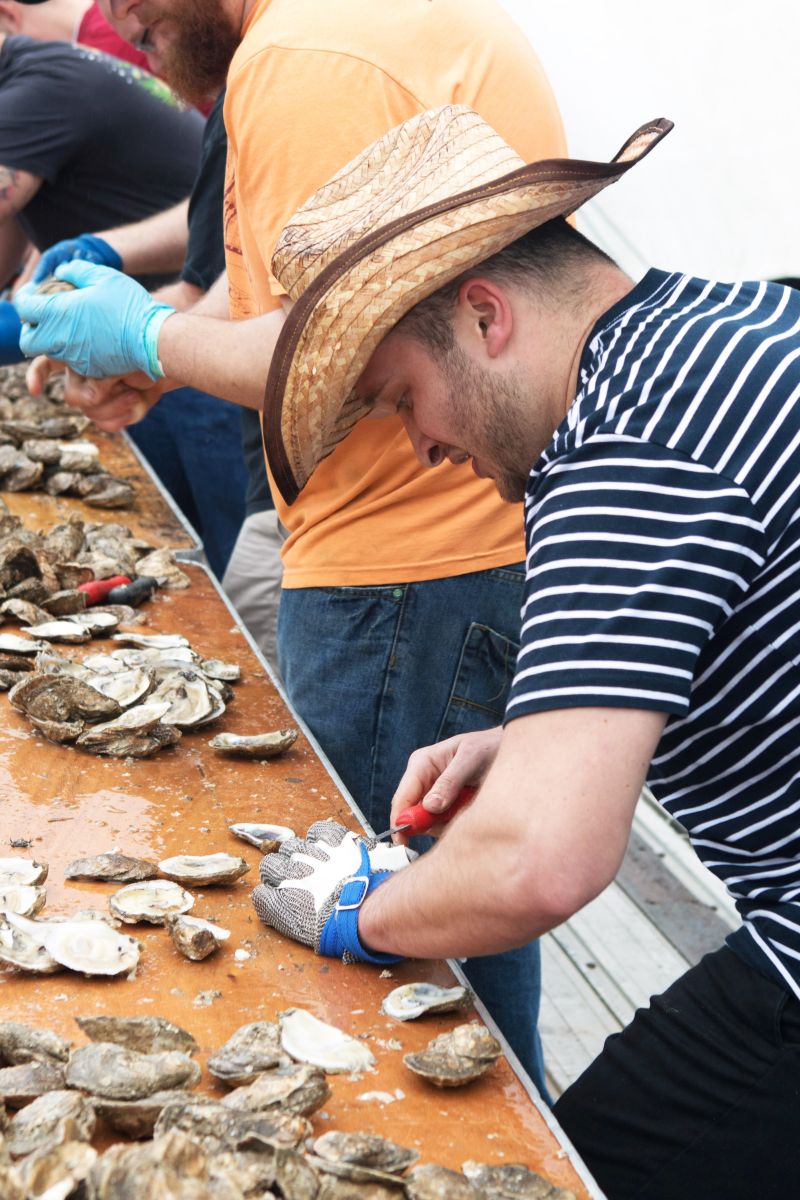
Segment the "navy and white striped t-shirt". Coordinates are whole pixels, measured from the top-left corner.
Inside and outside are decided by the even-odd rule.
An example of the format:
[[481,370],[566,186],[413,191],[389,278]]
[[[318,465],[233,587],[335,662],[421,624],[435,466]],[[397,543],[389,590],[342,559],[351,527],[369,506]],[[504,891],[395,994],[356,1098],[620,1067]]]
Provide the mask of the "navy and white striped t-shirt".
[[530,475],[526,502],[527,578],[519,658],[506,718],[563,707],[605,705],[659,710],[670,714],[648,780],[662,805],[686,827],[701,861],[726,883],[745,922],[730,944],[800,997],[800,292],[759,282],[721,284],[652,270],[592,331],[581,361],[578,396]]

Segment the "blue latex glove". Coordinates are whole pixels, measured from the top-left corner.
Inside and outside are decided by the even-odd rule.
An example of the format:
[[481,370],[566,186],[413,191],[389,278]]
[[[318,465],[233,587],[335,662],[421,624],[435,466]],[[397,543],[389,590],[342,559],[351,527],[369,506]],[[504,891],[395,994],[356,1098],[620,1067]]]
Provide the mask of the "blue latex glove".
[[28,284],[17,292],[13,302],[23,323],[20,345],[25,356],[46,355],[66,364],[82,376],[99,379],[142,371],[152,379],[162,378],[164,373],[158,359],[158,334],[165,319],[176,311],[170,306],[157,303],[144,288],[129,277],[109,268],[79,261],[60,265],[55,272],[56,278],[72,283],[78,290],[46,295],[38,294],[34,284]]
[[82,234],[74,238],[61,240],[53,245],[42,254],[32,277],[33,283],[38,283],[53,274],[59,265],[74,260],[80,260],[121,270],[122,260],[119,254],[102,238],[92,234]]
[[335,821],[325,820],[312,824],[305,839],[293,838],[283,843],[276,852],[264,857],[260,869],[262,884],[254,890],[253,901],[259,917],[280,932],[315,949],[317,953],[338,958],[384,964],[399,961],[396,956],[369,952],[358,938],[358,912],[366,896],[397,870],[406,866],[416,855],[404,846],[388,846],[366,837],[360,837]]
[[0,365],[6,365],[20,362],[25,358],[19,344],[21,329],[21,323],[12,302],[0,300]]

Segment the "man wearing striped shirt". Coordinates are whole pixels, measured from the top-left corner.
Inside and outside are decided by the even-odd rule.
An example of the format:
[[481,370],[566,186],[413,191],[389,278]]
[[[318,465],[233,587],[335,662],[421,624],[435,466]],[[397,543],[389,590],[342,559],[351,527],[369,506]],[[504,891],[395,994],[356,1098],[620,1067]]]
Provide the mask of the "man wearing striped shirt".
[[653,269],[636,286],[604,255],[559,218],[517,241],[414,308],[379,345],[358,385],[384,411],[399,411],[422,463],[471,458],[475,473],[492,476],[506,499],[525,498],[527,574],[519,659],[503,730],[454,738],[413,755],[393,808],[422,799],[434,810],[446,808],[465,783],[483,781],[479,802],[459,815],[433,853],[375,890],[360,908],[359,937],[374,951],[421,956],[486,953],[541,935],[595,897],[613,878],[624,853],[637,798],[646,779],[662,804],[687,829],[699,858],[726,884],[742,916],[742,928],[636,1017],[557,1103],[555,1113],[610,1197],[766,1197],[784,1195],[800,1107],[800,564],[800,294],[772,283],[714,283]]

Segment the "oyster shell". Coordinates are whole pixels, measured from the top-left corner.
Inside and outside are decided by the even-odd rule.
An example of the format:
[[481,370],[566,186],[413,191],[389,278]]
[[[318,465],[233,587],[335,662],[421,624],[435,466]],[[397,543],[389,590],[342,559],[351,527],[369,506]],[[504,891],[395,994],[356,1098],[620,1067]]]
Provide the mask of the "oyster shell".
[[61,965],[45,949],[43,943],[43,935],[48,926],[47,922],[38,922],[12,913],[2,912],[0,916],[0,960],[27,971],[38,973],[51,973],[61,970]]
[[17,1113],[10,1123],[6,1135],[7,1147],[12,1157],[21,1157],[37,1151],[48,1150],[66,1142],[75,1141],[89,1142],[93,1134],[96,1121],[92,1106],[81,1093],[67,1090],[58,1090],[43,1094]]
[[119,622],[117,617],[106,611],[94,608],[84,612],[76,612],[70,619],[87,629],[94,635],[106,635],[110,630],[118,628]]
[[337,1028],[319,1020],[305,1010],[298,1008],[292,1008],[279,1015],[282,1047],[294,1060],[318,1066],[328,1073],[337,1073],[367,1070],[374,1066],[375,1059],[368,1046]]
[[287,1061],[281,1047],[280,1028],[273,1023],[265,1022],[255,1022],[240,1027],[231,1036],[209,1059],[207,1065],[209,1072],[230,1085],[252,1083],[258,1075]]
[[381,1011],[394,1019],[404,1021],[418,1018],[426,1013],[440,1013],[461,1009],[470,1006],[472,997],[467,988],[460,986],[445,988],[426,982],[417,982],[399,986],[388,993],[381,1004]]
[[89,492],[83,492],[86,503],[93,507],[108,508],[118,508],[129,507],[134,500],[135,492],[133,485],[122,479],[104,473],[103,475],[85,476],[86,481],[91,485]]
[[409,1200],[482,1200],[483,1194],[462,1174],[437,1165],[427,1164],[421,1167],[416,1167],[404,1180],[406,1192]]
[[13,1066],[0,1068],[0,1101],[4,1101],[9,1107],[18,1108],[47,1092],[65,1089],[65,1068],[60,1064],[50,1060],[43,1062],[28,1062]]
[[100,459],[98,447],[91,441],[75,441],[60,444],[59,466],[62,470],[88,473],[97,470]]
[[[158,724],[169,706],[167,702],[147,702],[127,709],[113,719],[96,725],[81,738],[81,745],[100,745],[104,739],[101,735],[131,733],[142,734],[147,733]],[[108,697],[104,698],[110,703]]]
[[92,1165],[97,1157],[97,1151],[83,1141],[68,1141],[51,1149],[38,1151],[20,1162],[18,1167],[27,1195],[44,1200],[64,1200],[75,1193],[87,1176]]
[[49,616],[46,610],[31,602],[20,598],[9,598],[0,605],[0,611],[7,620],[15,620],[22,624],[30,626],[48,620]]
[[144,922],[161,925],[165,924],[167,917],[184,913],[190,910],[195,900],[177,884],[170,881],[157,879],[128,885],[112,895],[109,899],[109,906],[113,914],[126,923],[135,923]]
[[94,1163],[87,1180],[89,1200],[137,1200],[149,1196],[156,1200],[215,1200],[243,1200],[243,1193],[234,1182],[222,1177],[211,1178],[207,1158],[203,1148],[188,1137],[178,1132],[171,1132],[140,1146],[114,1145]]
[[168,918],[167,924],[173,943],[183,955],[192,961],[199,961],[205,959],[217,950],[222,943],[230,937],[230,931],[203,919],[189,916],[180,915]]
[[423,1052],[404,1055],[403,1062],[415,1073],[421,1075],[437,1087],[457,1087],[473,1081],[486,1072],[502,1053],[502,1048],[495,1038],[478,1021],[455,1027],[452,1031],[434,1038]]
[[184,588],[189,586],[190,581],[187,575],[178,567],[174,552],[165,548],[160,548],[141,558],[136,565],[137,575],[147,575],[155,577],[162,588]]
[[73,1052],[65,1074],[68,1085],[107,1099],[122,1100],[140,1099],[160,1091],[193,1086],[200,1079],[200,1067],[187,1055],[177,1050],[146,1055],[114,1043],[92,1042]]
[[112,976],[133,971],[138,963],[141,946],[136,939],[118,932],[103,921],[82,920],[51,923],[44,933],[43,944],[46,951],[58,962],[72,970],[90,976]]
[[291,747],[298,737],[298,729],[289,728],[282,730],[247,736],[242,736],[230,733],[220,733],[208,742],[210,746],[223,754],[250,759],[263,760],[275,757]]
[[91,632],[80,624],[74,621],[65,618],[50,621],[34,626],[23,626],[23,631],[29,633],[35,638],[40,638],[52,641],[71,643],[82,643],[90,640]]
[[31,1061],[67,1062],[70,1052],[70,1044],[50,1030],[38,1028],[14,1021],[1,1021],[0,1026],[0,1065],[14,1065]]
[[139,1139],[152,1137],[155,1125],[163,1109],[169,1104],[185,1101],[185,1092],[177,1089],[156,1092],[149,1096],[136,1100],[114,1100],[99,1098],[94,1098],[92,1103],[95,1111],[115,1132],[132,1139]]
[[0,911],[9,912],[26,917],[32,917],[44,907],[46,900],[46,892],[45,888],[29,885],[9,885],[0,887]]
[[355,1165],[392,1174],[400,1174],[418,1160],[419,1153],[382,1137],[364,1133],[349,1133],[338,1131],[329,1131],[316,1139],[313,1144],[313,1152],[317,1157],[331,1162]]
[[305,1118],[280,1111],[257,1113],[231,1108],[219,1102],[187,1096],[186,1100],[165,1106],[155,1126],[156,1137],[174,1128],[189,1134],[207,1149],[234,1148],[238,1145],[260,1141],[270,1145],[295,1148],[311,1133],[311,1125]]
[[181,635],[149,635],[127,632],[112,634],[112,640],[128,645],[132,645],[144,649],[152,649],[160,651],[191,647],[189,641]]
[[169,702],[163,717],[164,722],[185,729],[202,723],[209,719],[218,707],[219,703],[209,690],[206,682],[200,674],[190,669],[172,671],[157,685],[152,694],[152,699]]
[[576,1200],[573,1190],[559,1188],[540,1175],[523,1165],[513,1164],[495,1166],[469,1161],[462,1164],[462,1168],[466,1177],[486,1200],[560,1200]]
[[[113,672],[94,672],[91,682],[92,686],[103,694],[116,700],[122,708],[128,708],[146,695],[152,687],[152,679],[149,673],[138,668],[123,669]],[[119,668],[124,665],[116,663]]]
[[13,634],[0,634],[0,653],[7,654],[34,655],[48,648],[42,643],[30,638],[26,638]]
[[0,887],[4,887],[16,885],[39,885],[47,878],[48,870],[48,864],[29,859],[18,857],[0,858]]
[[42,606],[46,613],[45,621],[49,621],[54,617],[61,617],[84,613],[87,606],[87,598],[86,593],[74,588],[63,589],[53,593],[42,602]]
[[253,1112],[262,1112],[275,1110],[307,1116],[319,1109],[332,1093],[322,1069],[303,1063],[292,1063],[288,1065],[275,1067],[258,1075],[251,1084],[234,1088],[221,1102],[226,1106]]
[[[328,1190],[335,1181],[336,1185],[333,1195],[345,1197],[368,1196],[387,1196],[397,1200],[399,1191],[404,1197],[403,1179],[399,1176],[386,1172],[352,1163],[341,1162],[306,1154],[306,1160],[319,1172],[321,1183],[319,1196],[326,1196],[330,1194]],[[345,1183],[346,1190],[342,1190],[342,1183]]]
[[157,864],[145,860],[114,853],[104,853],[95,856],[75,860],[68,865],[65,871],[65,878],[84,881],[111,881],[123,883],[136,882],[155,878],[158,874]]
[[181,1027],[161,1017],[131,1017],[98,1016],[94,1017],[75,1017],[76,1022],[90,1040],[117,1044],[144,1054],[155,1054],[168,1051],[178,1051],[191,1056],[197,1052],[198,1045],[193,1036]]
[[23,680],[8,694],[12,707],[42,721],[63,722],[76,721],[80,719],[95,721],[102,720],[107,723],[110,718],[117,718],[122,710],[117,701],[103,694],[84,681],[69,674],[37,674]]
[[217,659],[207,659],[200,662],[200,668],[204,675],[212,679],[230,682],[237,682],[241,677],[241,669],[238,664],[232,663],[226,663]]
[[185,855],[172,857],[161,861],[158,865],[162,876],[174,882],[202,886],[233,883],[251,869],[250,865],[243,859],[224,853],[217,853],[206,855],[193,856]]
[[274,847],[294,836],[295,831],[287,827],[254,823],[237,823],[229,826],[229,831],[239,838],[259,848],[262,852],[266,852],[267,847]]

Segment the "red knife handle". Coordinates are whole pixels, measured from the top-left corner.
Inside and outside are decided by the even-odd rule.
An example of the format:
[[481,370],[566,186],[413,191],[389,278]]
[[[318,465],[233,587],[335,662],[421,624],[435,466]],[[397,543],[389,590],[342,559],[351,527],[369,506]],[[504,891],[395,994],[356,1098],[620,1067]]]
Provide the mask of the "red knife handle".
[[103,601],[111,590],[119,586],[130,584],[131,580],[126,576],[115,576],[110,578],[95,580],[79,585],[77,590],[84,592],[87,596],[87,605],[94,605]]
[[401,811],[393,825],[401,829],[406,836],[413,836],[425,833],[435,825],[448,823],[460,810],[471,802],[478,789],[472,786],[465,786],[451,806],[442,813],[431,813],[420,803]]

